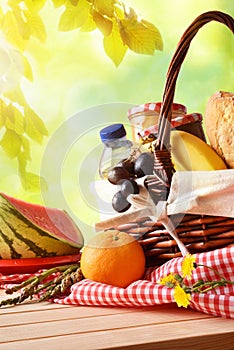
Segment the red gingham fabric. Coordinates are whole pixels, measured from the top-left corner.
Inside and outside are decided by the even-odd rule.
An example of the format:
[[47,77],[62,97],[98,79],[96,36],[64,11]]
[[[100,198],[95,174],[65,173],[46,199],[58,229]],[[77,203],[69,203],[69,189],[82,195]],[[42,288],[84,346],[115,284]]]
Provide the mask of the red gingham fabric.
[[[149,306],[166,303],[173,303],[173,290],[165,286],[160,285],[156,283],[160,278],[172,273],[181,272],[181,268],[182,258],[174,258],[158,268],[149,268],[147,269],[143,280],[138,280],[131,284],[126,288],[119,288],[85,279],[75,284],[71,287],[70,294],[62,298],[55,298],[52,302],[63,304],[76,305],[107,306],[124,306],[128,307],[145,306]],[[216,316],[220,316],[228,318],[234,318],[234,285],[229,285],[225,287],[220,287],[207,293],[193,293],[190,307],[198,311]],[[228,248],[218,249],[212,252],[195,254],[197,264],[201,264],[213,267],[222,276],[228,280],[234,281],[234,246]],[[200,279],[209,280],[218,279],[218,276],[211,270],[205,267],[198,267],[193,271],[192,278],[188,283],[194,283]],[[9,283],[18,283],[30,277],[32,275],[14,275],[10,276],[0,276],[0,288],[6,288]]]

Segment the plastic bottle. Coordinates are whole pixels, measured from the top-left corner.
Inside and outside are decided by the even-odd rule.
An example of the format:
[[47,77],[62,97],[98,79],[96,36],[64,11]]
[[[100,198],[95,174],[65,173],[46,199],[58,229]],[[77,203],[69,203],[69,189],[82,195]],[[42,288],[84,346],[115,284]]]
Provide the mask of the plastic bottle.
[[126,135],[126,131],[123,124],[112,124],[100,130],[100,134],[101,140],[104,146],[100,160],[99,165],[99,174],[102,179],[106,179],[108,175],[108,171],[113,167],[120,161],[126,158],[128,158],[133,148],[133,143],[129,140],[127,140]]

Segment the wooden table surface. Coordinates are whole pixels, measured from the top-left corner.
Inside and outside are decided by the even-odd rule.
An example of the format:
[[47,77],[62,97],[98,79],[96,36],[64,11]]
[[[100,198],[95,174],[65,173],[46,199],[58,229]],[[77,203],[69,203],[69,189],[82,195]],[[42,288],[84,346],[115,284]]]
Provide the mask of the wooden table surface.
[[[45,302],[41,303],[30,301],[21,305],[0,307],[0,350],[48,350],[103,349],[165,349],[172,350],[176,349],[203,350],[215,349],[234,350],[234,320],[217,317],[214,317],[188,309],[180,308],[173,304],[150,307],[135,308],[101,307],[67,306]],[[0,290],[0,299],[6,299],[5,291]]]

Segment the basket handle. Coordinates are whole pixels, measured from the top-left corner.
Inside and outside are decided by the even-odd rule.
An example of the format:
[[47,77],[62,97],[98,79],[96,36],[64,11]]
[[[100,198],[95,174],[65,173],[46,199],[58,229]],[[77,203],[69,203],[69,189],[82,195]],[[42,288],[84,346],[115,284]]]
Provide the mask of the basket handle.
[[154,144],[154,170],[152,178],[147,179],[146,183],[149,192],[155,204],[156,204],[161,200],[165,200],[169,193],[172,178],[175,171],[171,158],[170,145],[171,120],[172,108],[177,78],[182,64],[190,46],[192,40],[200,28],[209,22],[214,20],[224,24],[234,33],[234,19],[229,15],[219,11],[209,11],[198,16],[191,24],[184,33],[179,42],[168,69],[159,118],[159,125],[157,139]]
[[164,91],[162,104],[159,119],[159,123],[158,136],[156,148],[161,150],[164,148],[169,148],[170,143],[171,115],[172,105],[174,97],[176,82],[181,66],[184,60],[190,46],[192,40],[200,28],[204,26],[207,23],[213,20],[224,24],[234,33],[234,18],[227,14],[219,11],[209,11],[198,16],[191,24],[184,33],[179,42],[168,69]]

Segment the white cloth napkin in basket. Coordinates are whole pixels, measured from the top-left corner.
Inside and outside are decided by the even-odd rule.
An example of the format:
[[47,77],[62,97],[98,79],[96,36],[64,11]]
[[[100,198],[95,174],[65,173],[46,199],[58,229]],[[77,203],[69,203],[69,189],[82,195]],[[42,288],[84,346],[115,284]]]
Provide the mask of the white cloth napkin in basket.
[[234,217],[234,169],[225,169],[227,170],[207,171],[190,171],[176,172],[173,176],[169,195],[167,200],[161,201],[155,206],[147,190],[143,188],[138,195],[131,195],[127,198],[132,205],[131,211],[122,214],[96,224],[96,231],[109,228],[132,221],[137,218],[148,216],[153,220],[162,223],[167,229],[171,235],[176,241],[183,255],[185,255],[189,252],[179,239],[176,234],[172,223],[168,216],[181,213],[216,216]]

